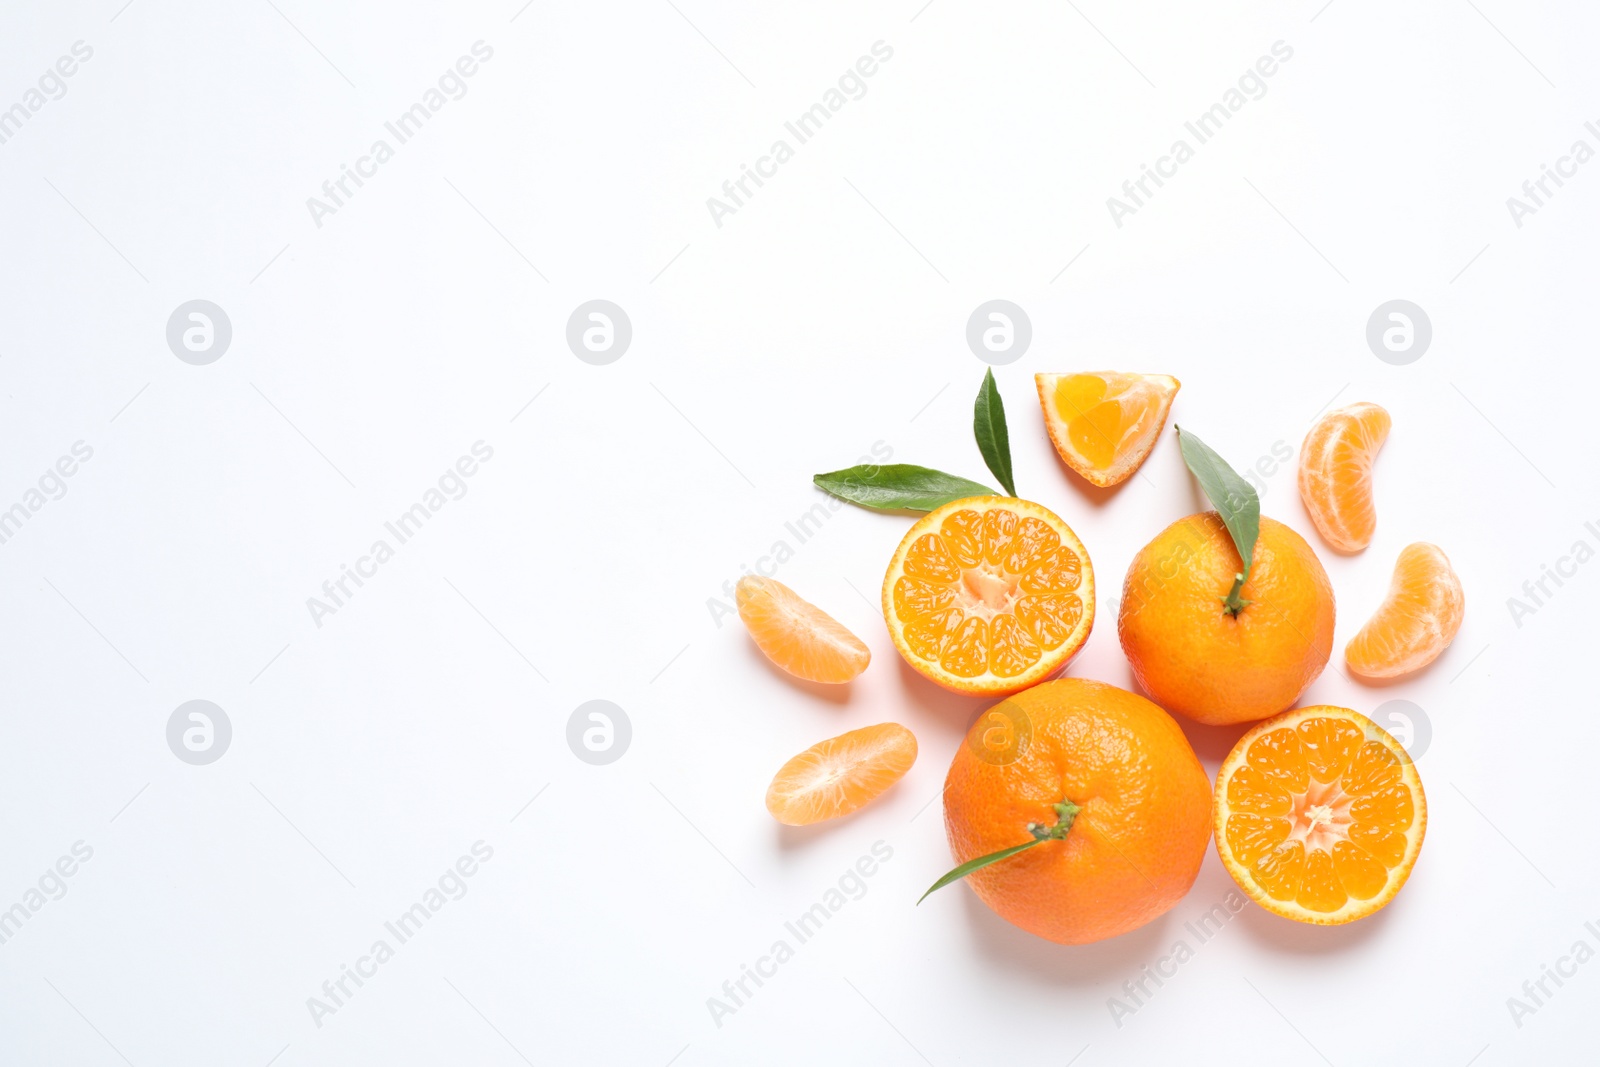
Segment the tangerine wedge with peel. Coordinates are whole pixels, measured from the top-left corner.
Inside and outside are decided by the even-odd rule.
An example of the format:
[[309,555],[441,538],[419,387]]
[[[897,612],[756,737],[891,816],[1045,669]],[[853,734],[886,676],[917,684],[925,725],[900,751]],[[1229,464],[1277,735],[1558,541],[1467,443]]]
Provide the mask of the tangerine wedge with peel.
[[1432,544],[1418,542],[1407,546],[1399,555],[1385,601],[1345,648],[1346,663],[1354,674],[1371,679],[1390,679],[1411,673],[1434,661],[1454,639],[1464,617],[1464,591],[1444,552]]
[[1036,503],[1008,497],[982,496],[952,501],[926,514],[906,534],[889,565],[882,588],[883,612],[897,649],[912,667],[944,688],[971,695],[1002,695],[1028,688],[1064,667],[1085,643],[1095,618],[1094,572],[1087,551],[1070,527],[1054,513]]
[[1067,374],[1036,374],[1036,384],[1049,435],[1062,460],[1092,484],[1101,487],[1116,485],[1130,476],[1144,461],[1161,433],[1180,382],[1171,376],[1102,371]]
[[1257,725],[1242,737],[1222,765],[1215,789],[1215,835],[1219,856],[1232,877],[1253,900],[1275,914],[1304,923],[1330,925],[1346,923],[1375,912],[1392,900],[1409,876],[1422,845],[1427,819],[1425,795],[1414,764],[1404,748],[1381,727],[1349,708],[1314,706],[1293,710]]
[[1304,506],[1323,539],[1338,552],[1353,553],[1369,546],[1377,526],[1373,497],[1372,476],[1374,462],[1389,433],[1392,421],[1387,411],[1375,403],[1359,403],[1327,413],[1312,428],[1303,442],[1297,481]]
[[870,661],[870,650],[854,633],[780,582],[770,578],[747,575],[738,580],[735,593],[738,613],[755,643],[772,662],[790,674],[814,682],[845,683],[862,673]]
[[903,777],[917,759],[916,737],[906,728],[894,723],[883,723],[847,732],[812,746],[783,764],[766,793],[766,806],[775,819],[787,825],[806,825],[851,814],[881,795]]

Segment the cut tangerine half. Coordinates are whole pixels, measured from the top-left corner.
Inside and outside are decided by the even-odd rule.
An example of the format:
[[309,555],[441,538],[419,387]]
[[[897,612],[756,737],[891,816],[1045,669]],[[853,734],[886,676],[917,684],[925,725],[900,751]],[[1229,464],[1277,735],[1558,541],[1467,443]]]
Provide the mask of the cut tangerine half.
[[1327,413],[1315,423],[1302,444],[1298,481],[1303,504],[1324,540],[1337,551],[1348,553],[1363,550],[1371,541],[1377,524],[1373,499],[1372,472],[1375,459],[1390,432],[1391,418],[1385,409],[1374,403],[1359,403]]
[[813,682],[846,683],[861,673],[870,661],[870,650],[857,636],[818,607],[809,603],[784,584],[769,578],[747,575],[737,581],[736,600],[739,615],[755,643],[771,661],[790,674]]
[[1064,520],[1038,504],[1014,498],[987,496],[954,500],[925,515],[906,534],[889,565],[882,589],[884,615],[898,650],[910,665],[934,682],[957,692],[975,695],[1005,695],[1028,688],[1065,666],[1086,641],[1093,624],[1095,605],[1093,569],[1085,547]]
[[1171,376],[1104,371],[1069,374],[1036,374],[1036,383],[1049,435],[1063,461],[1092,484],[1101,487],[1116,485],[1130,476],[1144,461],[1161,433],[1180,382]]
[[1346,646],[1345,659],[1352,672],[1368,679],[1390,679],[1415,671],[1434,661],[1455,638],[1464,616],[1464,591],[1444,552],[1434,545],[1419,542],[1407,546],[1399,555],[1386,597],[1372,617]]
[[1403,747],[1376,723],[1348,708],[1314,706],[1293,710],[1259,724],[1242,737],[1222,765],[1215,792],[1215,834],[1219,856],[1238,885],[1261,906],[1278,915],[1304,923],[1330,925],[1346,923],[1375,912],[1388,903],[1407,880],[1422,845],[1427,819],[1425,795],[1413,762]]
[[774,778],[766,794],[766,806],[775,819],[787,825],[806,825],[850,814],[877,798],[903,777],[917,759],[916,737],[906,728],[894,723],[883,723],[847,732],[814,745],[786,762]]

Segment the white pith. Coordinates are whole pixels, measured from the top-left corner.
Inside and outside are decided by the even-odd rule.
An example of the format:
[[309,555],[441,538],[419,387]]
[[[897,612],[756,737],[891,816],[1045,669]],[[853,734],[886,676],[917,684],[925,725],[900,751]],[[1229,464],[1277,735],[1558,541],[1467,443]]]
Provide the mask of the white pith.
[[1308,854],[1318,849],[1331,853],[1335,844],[1348,839],[1348,828],[1352,822],[1349,810],[1355,799],[1346,793],[1338,782],[1326,783],[1311,779],[1307,792],[1291,796],[1291,808],[1288,818],[1292,826],[1288,840],[1301,842]]
[[964,570],[957,590],[956,605],[965,615],[978,617],[990,622],[996,615],[1012,611],[1021,595],[1019,591],[1021,576],[985,562]]

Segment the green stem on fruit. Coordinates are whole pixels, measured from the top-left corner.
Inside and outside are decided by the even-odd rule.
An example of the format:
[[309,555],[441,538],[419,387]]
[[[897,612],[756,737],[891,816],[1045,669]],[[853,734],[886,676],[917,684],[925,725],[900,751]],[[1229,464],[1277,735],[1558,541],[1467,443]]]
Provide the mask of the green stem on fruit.
[[933,892],[960,879],[973,872],[1045,842],[1064,840],[1071,828],[1082,807],[1067,799],[1052,806],[1057,814],[1057,821],[1049,827],[1036,823],[1029,823],[1026,828],[1032,836],[1032,840],[973,859],[961,864],[940,878],[918,900],[918,904]]
[[1246,606],[1252,602],[1241,598],[1239,594],[1246,579],[1246,573],[1240,572],[1235,574],[1233,584],[1227,596],[1223,597],[1224,612],[1231,616],[1236,616]]
[[1053,806],[1058,816],[1057,822],[1051,827],[1030,823],[1027,828],[1038,840],[1060,840],[1065,838],[1082,808],[1078,805],[1066,799]]

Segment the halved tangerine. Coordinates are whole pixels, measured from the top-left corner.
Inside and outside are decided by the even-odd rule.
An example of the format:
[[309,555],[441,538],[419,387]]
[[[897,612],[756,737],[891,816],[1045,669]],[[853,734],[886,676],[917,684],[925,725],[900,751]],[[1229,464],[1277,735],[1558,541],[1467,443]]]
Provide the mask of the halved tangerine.
[[812,746],[783,764],[766,793],[766,806],[775,819],[787,825],[806,825],[850,814],[875,799],[902,778],[916,760],[917,750],[915,736],[897,723],[883,723],[847,732]]
[[1420,669],[1435,660],[1455,638],[1464,617],[1464,591],[1444,551],[1431,544],[1419,542],[1407,546],[1398,557],[1386,597],[1372,617],[1346,646],[1344,658],[1353,673],[1369,679],[1392,679]]
[[925,515],[906,534],[889,565],[882,589],[884,615],[896,646],[909,665],[948,690],[975,695],[1005,695],[1025,689],[1064,667],[1084,644],[1093,625],[1095,606],[1094,572],[1087,552],[1069,525],[1037,503],[1007,497],[983,496],[952,501]]
[[1215,834],[1219,855],[1234,880],[1257,904],[1278,915],[1304,923],[1327,925],[1347,923],[1377,911],[1393,899],[1410,874],[1422,845],[1427,818],[1424,792],[1414,764],[1405,749],[1377,724],[1349,708],[1314,706],[1288,711],[1249,730],[1222,764],[1215,791]]
[[1315,423],[1303,442],[1298,473],[1298,485],[1305,508],[1325,541],[1337,551],[1348,553],[1360,551],[1371,542],[1377,524],[1373,499],[1372,476],[1374,462],[1390,431],[1391,417],[1385,409],[1374,403],[1358,403],[1328,413]]
[[870,650],[855,634],[819,608],[805,600],[787,586],[771,578],[746,575],[736,583],[736,602],[739,615],[755,643],[771,661],[790,674],[807,680],[828,683],[846,683],[861,673],[870,661]]
[[1061,458],[1086,480],[1099,487],[1115,485],[1129,477],[1146,458],[1161,433],[1175,395],[1182,384],[1172,376],[1103,371],[1068,374],[1036,374],[1036,383],[1049,435]]

